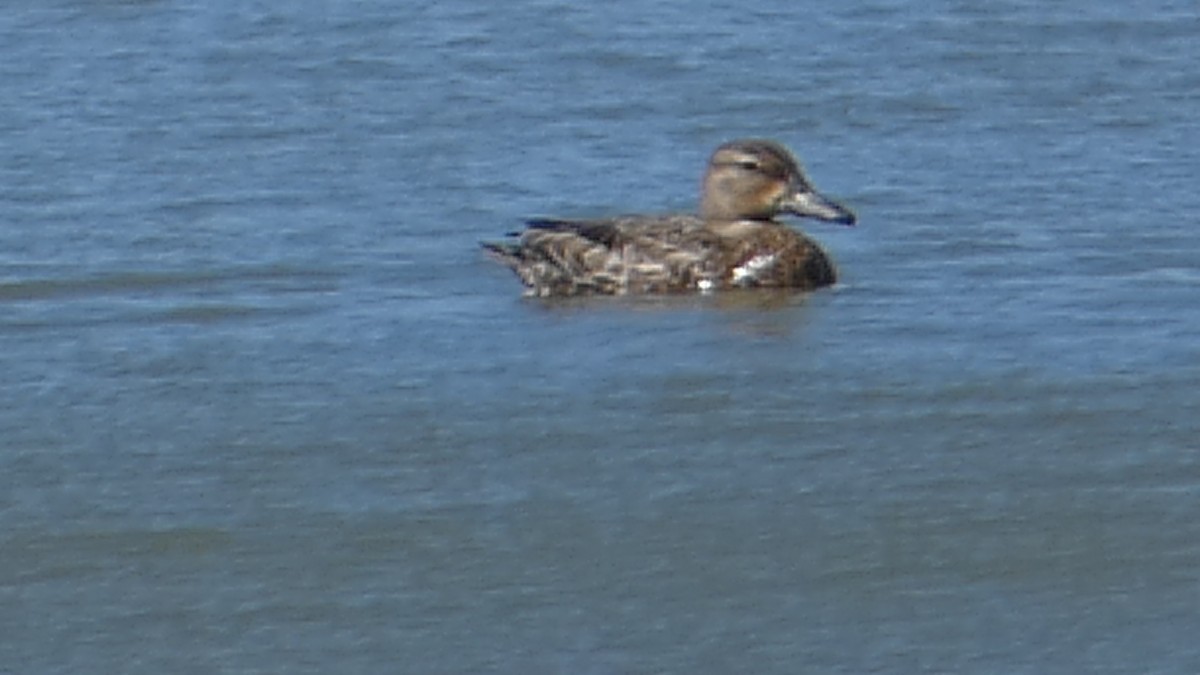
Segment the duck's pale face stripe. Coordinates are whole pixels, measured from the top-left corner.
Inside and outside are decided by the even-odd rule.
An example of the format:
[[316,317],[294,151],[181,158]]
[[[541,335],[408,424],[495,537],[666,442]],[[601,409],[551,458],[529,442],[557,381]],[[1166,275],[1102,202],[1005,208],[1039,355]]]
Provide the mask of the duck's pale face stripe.
[[776,254],[760,254],[751,258],[741,265],[732,269],[732,283],[745,285],[753,283],[758,279],[759,275],[773,267],[777,259]]

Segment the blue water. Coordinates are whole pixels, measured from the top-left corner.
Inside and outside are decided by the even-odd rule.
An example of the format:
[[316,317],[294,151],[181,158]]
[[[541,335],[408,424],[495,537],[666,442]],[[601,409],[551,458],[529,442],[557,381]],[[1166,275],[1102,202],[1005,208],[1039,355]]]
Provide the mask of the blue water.
[[[738,672],[1199,672],[1200,630],[1200,234],[1199,12],[1191,3],[871,2],[836,8],[814,3],[479,3],[100,1],[16,2],[0,18],[0,590],[0,668],[22,673],[304,672],[519,673]],[[856,229],[799,223],[837,258],[843,283],[811,295],[747,293],[688,298],[533,301],[476,247],[534,217],[692,209],[704,160],[719,142],[746,135],[775,137],[800,153],[817,187],[859,212]]]

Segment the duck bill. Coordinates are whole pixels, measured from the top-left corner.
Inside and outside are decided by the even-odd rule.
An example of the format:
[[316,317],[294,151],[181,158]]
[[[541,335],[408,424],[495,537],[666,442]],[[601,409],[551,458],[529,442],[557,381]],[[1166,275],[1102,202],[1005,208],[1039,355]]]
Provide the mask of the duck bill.
[[800,216],[852,226],[856,223],[856,216],[850,209],[814,191],[808,190],[796,191],[785,199],[781,205],[781,211]]

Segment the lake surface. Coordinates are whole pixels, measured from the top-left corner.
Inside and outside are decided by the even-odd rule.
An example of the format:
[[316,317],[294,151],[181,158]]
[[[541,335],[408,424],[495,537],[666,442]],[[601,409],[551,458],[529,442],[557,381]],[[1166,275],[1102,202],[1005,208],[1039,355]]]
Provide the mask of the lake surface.
[[[1200,13],[1193,2],[1162,0],[1138,4],[871,0],[833,9],[817,3],[322,2],[17,0],[0,15],[0,665],[14,673],[405,673],[1200,672],[1200,189]],[[533,301],[476,247],[536,215],[584,216],[693,208],[702,165],[716,144],[742,135],[775,137],[801,154],[816,185],[859,212],[856,229],[798,222],[837,258],[843,283],[811,295],[758,293],[644,300]]]

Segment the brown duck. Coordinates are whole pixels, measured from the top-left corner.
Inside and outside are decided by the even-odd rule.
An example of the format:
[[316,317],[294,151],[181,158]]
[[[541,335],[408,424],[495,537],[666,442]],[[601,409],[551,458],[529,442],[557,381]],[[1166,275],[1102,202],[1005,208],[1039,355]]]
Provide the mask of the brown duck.
[[794,156],[782,145],[771,140],[746,139],[730,141],[718,147],[710,158],[703,182],[699,215],[682,214],[621,216],[594,220],[534,219],[514,241],[483,243],[485,250],[513,270],[526,286],[526,295],[545,296],[702,292],[745,287],[783,287],[813,289],[834,284],[837,271],[827,254],[810,237],[775,219],[785,213],[853,226],[857,219],[849,209],[815,191]]

